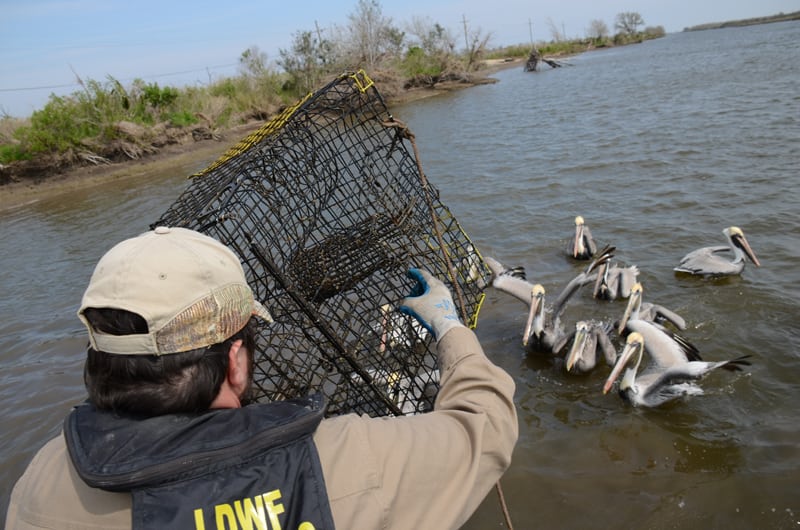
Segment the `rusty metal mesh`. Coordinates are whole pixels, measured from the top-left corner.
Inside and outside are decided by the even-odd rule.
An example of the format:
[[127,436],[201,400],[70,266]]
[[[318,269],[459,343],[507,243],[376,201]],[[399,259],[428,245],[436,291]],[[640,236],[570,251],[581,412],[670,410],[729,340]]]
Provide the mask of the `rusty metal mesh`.
[[413,414],[430,410],[438,388],[439,375],[431,337],[410,318],[396,311],[397,304],[413,286],[405,273],[410,266],[424,267],[446,282],[462,302],[462,319],[475,327],[489,271],[452,214],[439,200],[438,192],[421,178],[416,159],[398,129],[385,126],[393,120],[373,83],[363,72],[343,75],[288,109],[237,144],[206,169],[193,176],[188,187],[152,227],[159,225],[181,226],[198,230],[227,244],[239,255],[255,296],[269,308],[276,322],[259,326],[254,383],[259,401],[278,400],[322,391],[328,402],[328,415],[356,412],[376,416]]

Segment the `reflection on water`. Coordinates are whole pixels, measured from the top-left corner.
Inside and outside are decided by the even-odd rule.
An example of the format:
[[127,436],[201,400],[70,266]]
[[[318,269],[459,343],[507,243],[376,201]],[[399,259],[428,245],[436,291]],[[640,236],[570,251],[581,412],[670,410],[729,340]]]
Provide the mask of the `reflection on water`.
[[[689,322],[685,334],[708,361],[752,354],[753,366],[742,374],[714,373],[701,383],[706,393],[653,410],[632,409],[614,393],[601,394],[608,367],[580,376],[566,374],[561,361],[526,355],[520,341],[526,313],[521,303],[489,288],[476,330],[489,356],[516,379],[520,434],[512,466],[501,483],[516,528],[585,528],[590,525],[651,528],[719,527],[738,528],[796,528],[800,519],[800,457],[797,407],[798,313],[800,202],[796,169],[800,158],[798,22],[672,35],[639,45],[588,53],[573,59],[574,66],[531,74],[516,68],[498,73],[499,82],[392,109],[415,133],[426,174],[482,253],[509,265],[524,265],[530,278],[555,294],[586,265],[569,261],[563,254],[575,214],[583,215],[599,243],[617,246],[616,261],[639,266],[646,299],[673,309]],[[2,511],[12,484],[36,449],[58,430],[65,411],[84,396],[81,379],[84,337],[74,313],[95,261],[113,243],[147,229],[184,187],[183,177],[208,164],[207,160],[171,172],[84,190],[0,213],[3,236],[0,336],[0,396],[8,406],[0,421]],[[740,278],[709,279],[680,276],[672,270],[684,253],[702,246],[724,244],[723,227],[741,226],[762,263],[761,269],[748,264]],[[576,296],[564,318],[568,326],[585,313],[612,320],[620,317],[626,301],[598,302],[586,291]],[[491,493],[466,528],[497,528],[503,522],[496,495]]]

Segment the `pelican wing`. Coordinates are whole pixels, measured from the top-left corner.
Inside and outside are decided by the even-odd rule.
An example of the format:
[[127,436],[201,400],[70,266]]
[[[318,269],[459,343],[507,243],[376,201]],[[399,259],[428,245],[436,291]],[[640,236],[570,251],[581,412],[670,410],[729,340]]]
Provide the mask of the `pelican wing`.
[[562,290],[558,296],[553,306],[554,319],[559,318],[570,298],[583,286],[594,281],[597,277],[594,271],[602,265],[605,265],[612,258],[615,247],[611,246],[606,246],[586,268],[586,269],[571,280]]
[[521,267],[508,268],[494,258],[487,256],[483,258],[493,274],[491,285],[496,289],[512,296],[523,302],[526,306],[530,305],[531,290],[534,285],[526,280],[525,268]]
[[635,265],[627,267],[616,267],[615,273],[618,277],[618,286],[617,293],[620,298],[629,298],[633,285],[637,282],[639,271]]
[[710,275],[731,275],[741,273],[744,267],[744,260],[732,261],[729,256],[732,254],[731,247],[727,246],[713,246],[698,249],[689,253],[681,259],[680,265],[673,270],[680,272],[685,272],[693,274]]
[[656,370],[660,372],[672,367],[684,364],[691,360],[700,360],[698,349],[683,337],[672,332],[659,324],[639,319],[628,321],[626,328],[631,331],[639,332],[644,338],[645,349],[654,363]]
[[683,331],[686,329],[686,323],[683,317],[661,305],[646,302],[642,304],[642,308],[640,311],[640,318],[658,323],[669,322],[677,328]]
[[661,374],[649,380],[643,377],[637,378],[637,385],[638,393],[628,393],[627,398],[636,406],[655,407],[683,396],[690,395],[699,395],[703,394],[703,390],[697,385],[678,376],[673,379],[665,374]]
[[693,383],[703,378],[712,371],[721,368],[729,370],[742,370],[741,366],[751,364],[745,359],[750,356],[743,356],[736,359],[714,362],[693,361],[671,367],[659,373],[653,373],[648,377],[644,376],[637,378],[637,386],[640,393],[640,401],[647,406],[655,406],[684,395],[697,395],[703,393],[702,389]]

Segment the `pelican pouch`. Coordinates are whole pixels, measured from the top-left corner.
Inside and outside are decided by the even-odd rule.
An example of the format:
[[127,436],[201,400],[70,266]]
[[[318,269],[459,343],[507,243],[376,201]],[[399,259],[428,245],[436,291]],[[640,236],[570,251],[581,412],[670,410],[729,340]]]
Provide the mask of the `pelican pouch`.
[[213,410],[199,415],[169,415],[143,419],[133,419],[98,411],[88,403],[76,407],[65,421],[65,435],[70,456],[79,475],[89,486],[132,494],[132,528],[186,528],[199,530],[249,528],[269,529],[286,528],[325,529],[334,527],[318,454],[312,436],[324,414],[324,401],[319,395],[307,399],[252,405],[238,409]]

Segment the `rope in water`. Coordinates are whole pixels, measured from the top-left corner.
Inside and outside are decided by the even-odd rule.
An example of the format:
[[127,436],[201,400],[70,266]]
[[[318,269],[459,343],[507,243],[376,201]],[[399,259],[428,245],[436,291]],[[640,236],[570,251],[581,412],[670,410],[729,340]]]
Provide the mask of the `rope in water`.
[[[395,129],[399,138],[406,139],[410,141],[414,154],[422,187],[431,215],[434,229],[452,285],[455,291],[462,314],[466,317],[467,309],[462,290],[456,276],[455,269],[445,246],[443,237],[439,228],[439,220],[429,193],[429,187],[427,179],[423,170],[419,153],[415,140],[415,136],[404,123],[390,116],[390,120],[381,122],[386,127]],[[495,486],[507,528],[513,530],[512,524],[501,484],[498,480]]]

